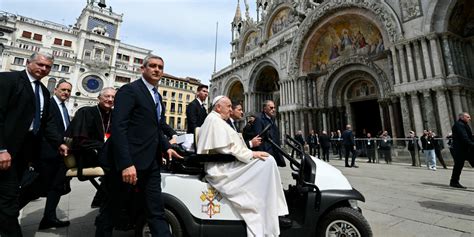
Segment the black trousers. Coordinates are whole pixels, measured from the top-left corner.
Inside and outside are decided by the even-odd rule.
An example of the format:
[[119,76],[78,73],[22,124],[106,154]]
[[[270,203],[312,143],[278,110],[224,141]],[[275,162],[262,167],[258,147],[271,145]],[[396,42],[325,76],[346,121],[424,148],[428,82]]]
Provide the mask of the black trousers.
[[103,185],[106,189],[106,199],[100,209],[100,212],[95,221],[96,229],[96,237],[107,237],[112,236],[112,231],[119,215],[118,211],[122,209],[125,205],[129,205],[130,200],[124,199],[127,193],[137,189],[144,193],[146,206],[145,211],[152,236],[157,237],[171,237],[168,225],[166,221],[163,202],[161,195],[161,181],[160,168],[156,160],[155,160],[147,170],[137,172],[138,181],[136,187],[123,183],[122,181],[120,172],[115,172],[108,174],[104,177]]
[[349,156],[349,153],[352,153],[351,164],[350,166],[353,167],[355,164],[355,160],[357,155],[356,154],[356,150],[352,147],[354,146],[348,145],[344,145],[345,151],[345,165],[346,167],[349,166],[348,160]]
[[46,196],[46,200],[43,218],[44,219],[52,220],[57,219],[56,212],[57,207],[60,200],[61,196],[70,192],[70,178],[66,177],[66,172],[67,170],[63,161],[61,157],[54,157],[57,159],[44,159],[40,160],[37,169],[40,173],[40,183],[42,192],[40,196]]
[[366,150],[366,154],[368,158],[369,163],[370,162],[374,162],[375,164],[375,149],[373,148],[367,148]]
[[310,155],[314,156],[316,155],[317,145],[313,143],[310,143],[309,146],[309,151]]
[[17,237],[21,237],[22,235],[21,228],[18,222],[19,210],[19,204],[18,200],[19,194],[19,182],[18,180],[16,167],[13,163],[9,169],[4,171],[0,171],[0,236]]
[[451,178],[451,183],[457,183],[459,182],[461,173],[464,166],[465,161],[468,160],[472,168],[473,166],[474,168],[474,159],[469,159],[469,157],[468,156],[464,156],[457,154],[456,154],[455,150],[451,148],[450,151],[453,157],[454,163],[454,165]]
[[324,147],[323,145],[322,150],[322,159],[325,161],[329,162],[329,153],[330,147]]

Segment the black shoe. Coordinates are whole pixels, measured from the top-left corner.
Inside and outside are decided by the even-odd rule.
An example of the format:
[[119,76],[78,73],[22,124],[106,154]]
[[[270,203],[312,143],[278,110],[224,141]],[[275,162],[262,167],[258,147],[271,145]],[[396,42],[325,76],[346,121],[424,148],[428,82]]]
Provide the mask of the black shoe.
[[279,224],[280,228],[288,228],[292,226],[292,220],[286,217],[280,216],[279,217]]
[[48,220],[43,218],[41,221],[38,229],[41,230],[45,229],[54,228],[66,227],[70,225],[70,222],[68,221],[62,221],[58,219],[57,218],[52,220]]
[[450,186],[456,188],[466,189],[466,187],[462,185],[458,182],[454,183],[452,182],[451,181]]
[[351,166],[354,168],[359,168],[359,166],[355,165]]
[[345,167],[349,167],[350,168],[352,166],[346,165],[345,166]]

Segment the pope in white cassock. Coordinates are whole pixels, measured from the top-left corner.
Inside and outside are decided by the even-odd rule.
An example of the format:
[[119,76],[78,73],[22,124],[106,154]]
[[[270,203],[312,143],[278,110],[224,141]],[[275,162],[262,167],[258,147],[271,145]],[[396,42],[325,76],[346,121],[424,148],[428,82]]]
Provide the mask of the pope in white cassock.
[[230,99],[223,96],[217,96],[213,102],[213,110],[206,118],[199,131],[197,142],[197,154],[232,154],[237,160],[233,162],[223,163],[206,163],[205,168],[207,173],[206,178],[208,182],[230,201],[245,221],[247,228],[247,236],[278,236],[280,232],[278,216],[288,215],[288,210],[280,178],[280,174],[274,158],[265,152],[255,151],[248,149],[241,135],[224,121],[229,118],[232,109]]

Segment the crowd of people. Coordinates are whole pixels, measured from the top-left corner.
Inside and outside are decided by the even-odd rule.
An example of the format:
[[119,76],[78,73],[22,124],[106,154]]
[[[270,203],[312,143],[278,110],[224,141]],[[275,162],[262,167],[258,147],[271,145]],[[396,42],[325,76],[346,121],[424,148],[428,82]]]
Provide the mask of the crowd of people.
[[[52,96],[40,80],[50,72],[54,59],[49,53],[34,53],[27,61],[26,70],[0,73],[0,86],[2,90],[0,97],[0,236],[22,236],[18,218],[20,209],[38,197],[46,197],[44,212],[39,229],[57,228],[69,226],[69,221],[57,219],[56,210],[61,197],[71,191],[63,158],[71,152],[78,157],[84,167],[103,166],[107,171],[93,200],[91,207],[101,207],[96,220],[96,236],[112,236],[112,230],[121,206],[127,201],[122,194],[135,186],[144,191],[147,220],[152,236],[171,236],[165,217],[164,205],[161,198],[161,183],[160,168],[164,157],[168,159],[183,159],[171,146],[178,134],[165,122],[165,108],[157,89],[158,83],[164,72],[164,61],[161,57],[152,55],[145,58],[141,67],[141,77],[117,90],[111,87],[105,87],[99,92],[97,105],[84,107],[78,110],[72,120],[65,105],[70,96],[73,85],[64,79],[58,82]],[[197,127],[201,128],[197,136],[196,152],[202,154],[214,153],[231,154],[237,158],[233,163],[209,163],[205,165],[205,179],[231,202],[247,224],[247,236],[279,236],[281,226],[292,226],[292,221],[287,218],[288,210],[277,167],[286,167],[286,161],[272,144],[281,145],[280,134],[276,119],[276,104],[270,100],[264,101],[261,111],[247,116],[245,126],[241,126],[244,114],[242,105],[224,96],[216,96],[207,109],[208,86],[198,86],[196,97],[186,109],[188,133],[195,133]],[[374,138],[370,133],[365,134],[363,139],[357,139],[349,123],[343,132],[310,131],[306,139],[301,130],[296,133],[295,138],[302,147],[307,145],[310,154],[329,162],[330,149],[340,159],[345,155],[345,166],[357,168],[356,158],[362,151],[367,157],[369,163],[376,162],[376,152],[389,165],[392,161],[393,140],[386,130]],[[469,126],[470,118],[469,113],[461,113],[453,126],[449,144],[455,162],[450,183],[451,187],[466,188],[458,182],[466,159],[474,166],[474,161],[468,154],[474,147],[474,140]],[[412,158],[412,165],[419,165],[416,156],[420,150],[425,154],[427,169],[436,170],[436,158],[446,168],[441,152],[440,142],[434,132],[426,130],[419,140],[411,130],[407,139],[407,148]],[[260,206],[251,205],[258,200],[266,200],[266,205]],[[67,146],[64,137],[73,139]],[[263,185],[267,191],[261,193]],[[255,195],[246,196],[247,192]]]

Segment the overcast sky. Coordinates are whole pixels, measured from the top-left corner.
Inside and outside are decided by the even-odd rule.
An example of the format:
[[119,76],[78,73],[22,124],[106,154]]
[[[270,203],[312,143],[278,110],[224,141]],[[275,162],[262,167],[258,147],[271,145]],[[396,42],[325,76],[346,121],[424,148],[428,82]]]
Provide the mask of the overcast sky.
[[[216,27],[216,22],[219,22],[218,37],[217,71],[229,65],[230,61],[231,22],[234,16],[238,0],[106,0],[107,7],[111,6],[113,11],[119,14],[123,13],[123,20],[119,37],[122,42],[151,50],[165,59],[165,72],[178,77],[193,77],[199,79],[204,83],[208,84],[214,69],[214,54]],[[86,4],[87,0],[0,0],[0,10],[40,20],[46,20],[66,25],[73,25]],[[256,13],[254,0],[248,0],[250,7],[250,14],[255,18]],[[242,16],[245,11],[244,1],[241,1]]]

